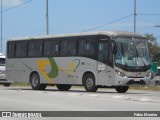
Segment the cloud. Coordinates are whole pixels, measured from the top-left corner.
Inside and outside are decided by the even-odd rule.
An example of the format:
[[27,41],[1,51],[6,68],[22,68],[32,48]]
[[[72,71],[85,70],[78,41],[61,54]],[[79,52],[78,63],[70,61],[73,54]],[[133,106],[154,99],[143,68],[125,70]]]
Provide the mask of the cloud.
[[23,1],[21,0],[3,0],[3,7],[11,7],[16,6],[20,4],[22,4]]

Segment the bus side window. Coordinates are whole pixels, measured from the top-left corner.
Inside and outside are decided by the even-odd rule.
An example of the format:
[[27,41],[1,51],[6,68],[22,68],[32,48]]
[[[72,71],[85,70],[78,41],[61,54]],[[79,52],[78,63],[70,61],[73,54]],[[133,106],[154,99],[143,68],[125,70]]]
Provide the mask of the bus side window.
[[65,56],[63,55],[67,55],[67,50],[68,40],[62,40],[60,44],[60,55]]
[[31,57],[41,57],[42,55],[43,47],[43,43],[40,41],[36,41],[32,42],[29,42],[28,51],[28,56]]
[[28,49],[28,55],[29,57],[33,57],[34,55],[34,48],[35,46],[33,42],[29,42]]
[[42,56],[43,48],[43,43],[40,41],[41,42],[37,41],[35,45],[36,46],[35,51],[35,56],[40,57]]
[[59,53],[59,41],[57,40],[52,40],[48,41],[45,41],[44,44],[44,51],[43,55],[46,56],[57,56]]
[[44,44],[44,51],[43,55],[46,56],[50,56],[51,54],[51,41],[45,41]]
[[16,45],[15,57],[24,57],[22,58],[27,57],[27,42],[17,42]]
[[27,47],[28,43],[26,42],[22,42],[21,45],[21,52],[20,56],[23,57],[27,57]]
[[88,56],[94,55],[95,51],[95,47],[94,40],[90,39],[88,39],[87,41],[86,39],[85,47],[85,51],[86,55],[90,55]]
[[15,43],[8,43],[8,56],[9,58],[13,58],[15,54]]
[[78,54],[81,55],[87,56],[91,56],[95,54],[95,47],[94,40],[92,39],[81,39],[79,40],[78,49]]
[[52,56],[56,56],[59,55],[59,40],[53,40],[51,43],[51,54]]
[[99,43],[98,54],[98,61],[105,63],[109,62],[108,61],[108,56],[109,56],[108,52],[109,54],[108,49],[108,42],[104,41],[106,42],[101,42]]
[[84,55],[85,53],[85,40],[84,39],[80,39],[78,45],[78,55]]
[[55,46],[55,55],[59,55],[59,45],[58,42]]
[[15,55],[16,57],[20,57],[21,53],[21,43],[16,43],[16,50]]
[[78,40],[68,40],[68,53],[67,51],[68,55],[72,55],[70,56],[74,55],[72,56],[76,55],[77,41]]

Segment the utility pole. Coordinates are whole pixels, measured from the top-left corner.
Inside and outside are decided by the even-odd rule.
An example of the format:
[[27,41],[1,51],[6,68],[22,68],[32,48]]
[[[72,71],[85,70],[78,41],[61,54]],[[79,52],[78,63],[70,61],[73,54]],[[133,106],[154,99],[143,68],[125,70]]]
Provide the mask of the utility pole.
[[48,0],[46,0],[46,33],[48,36],[49,32],[49,19],[48,6]]
[[136,15],[137,17],[136,8],[136,0],[134,0],[134,34],[136,31]]
[[1,50],[0,48],[1,51],[0,52],[2,53],[2,45],[3,35],[2,37],[3,31],[2,32],[3,29],[3,25],[2,27],[3,21],[2,22],[3,18],[3,14],[2,16],[3,8],[3,0],[1,0]]

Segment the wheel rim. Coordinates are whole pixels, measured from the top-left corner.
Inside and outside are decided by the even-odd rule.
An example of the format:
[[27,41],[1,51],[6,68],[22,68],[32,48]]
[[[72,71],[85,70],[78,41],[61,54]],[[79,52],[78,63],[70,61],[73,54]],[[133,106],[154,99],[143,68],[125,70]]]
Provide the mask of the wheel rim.
[[86,81],[86,84],[87,88],[92,88],[94,85],[93,78],[92,77],[88,77]]
[[34,87],[38,86],[39,82],[39,80],[37,76],[34,76],[32,80],[32,83]]

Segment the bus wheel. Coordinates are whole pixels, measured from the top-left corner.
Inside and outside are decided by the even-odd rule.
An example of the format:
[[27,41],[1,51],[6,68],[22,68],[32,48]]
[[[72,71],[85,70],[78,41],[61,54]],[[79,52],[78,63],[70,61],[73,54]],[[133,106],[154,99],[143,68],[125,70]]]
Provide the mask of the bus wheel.
[[47,84],[40,84],[40,86],[39,90],[45,90],[47,86]]
[[159,85],[159,82],[157,81],[156,80],[155,85]]
[[98,88],[95,84],[95,78],[93,74],[88,74],[84,76],[84,78],[83,83],[86,91],[89,92],[96,92]]
[[55,86],[59,89],[58,90],[62,91],[66,91],[71,90],[69,89],[73,86],[69,85],[66,85],[60,84]]
[[124,93],[128,91],[129,87],[130,86],[119,86],[115,87],[115,88],[118,93]]
[[32,89],[37,90],[43,90],[48,86],[45,84],[40,84],[40,78],[38,73],[35,73],[31,75],[31,80],[30,80],[32,88]]
[[6,87],[8,87],[12,84],[8,83],[5,83],[4,86]]

